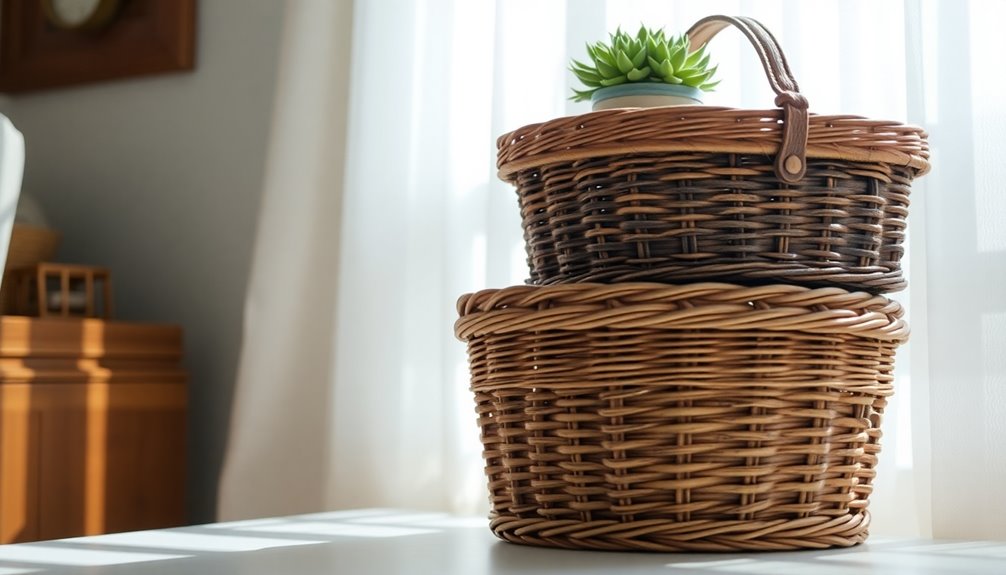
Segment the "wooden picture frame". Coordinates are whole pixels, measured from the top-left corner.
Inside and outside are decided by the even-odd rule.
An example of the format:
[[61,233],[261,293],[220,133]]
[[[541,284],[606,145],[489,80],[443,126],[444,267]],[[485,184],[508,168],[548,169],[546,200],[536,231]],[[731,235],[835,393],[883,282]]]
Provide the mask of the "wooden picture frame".
[[54,88],[143,75],[190,70],[195,66],[196,0],[123,0],[113,20],[99,30],[68,30],[55,26],[48,20],[41,0],[2,0],[0,7],[0,92],[12,93]]

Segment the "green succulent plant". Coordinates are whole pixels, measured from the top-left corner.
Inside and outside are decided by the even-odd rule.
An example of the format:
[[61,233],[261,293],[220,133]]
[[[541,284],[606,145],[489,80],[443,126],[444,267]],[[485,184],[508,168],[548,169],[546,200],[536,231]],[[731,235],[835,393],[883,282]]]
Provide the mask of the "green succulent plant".
[[610,43],[600,41],[586,46],[591,63],[586,64],[572,58],[570,69],[587,89],[574,91],[570,99],[577,101],[589,100],[594,92],[601,88],[628,83],[656,83],[681,84],[710,92],[720,81],[712,81],[717,67],[708,68],[710,58],[703,46],[692,52],[686,35],[666,37],[663,29],[651,30],[642,25],[635,36],[624,32],[620,28],[610,35]]

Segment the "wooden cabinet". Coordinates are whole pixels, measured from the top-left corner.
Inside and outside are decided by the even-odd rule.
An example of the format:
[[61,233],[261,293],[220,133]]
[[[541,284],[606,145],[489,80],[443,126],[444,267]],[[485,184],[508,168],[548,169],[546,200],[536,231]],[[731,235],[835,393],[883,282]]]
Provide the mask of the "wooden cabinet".
[[180,367],[182,335],[179,327],[76,319],[46,319],[6,316],[0,318],[0,543],[27,541],[181,525],[184,518],[186,376]]

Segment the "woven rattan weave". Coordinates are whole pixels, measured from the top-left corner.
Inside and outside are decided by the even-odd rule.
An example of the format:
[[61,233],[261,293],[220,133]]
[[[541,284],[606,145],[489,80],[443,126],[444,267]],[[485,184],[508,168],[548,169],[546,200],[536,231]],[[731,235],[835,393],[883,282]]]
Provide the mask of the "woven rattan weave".
[[587,549],[675,551],[770,550],[854,545],[864,540],[869,524],[867,505],[879,449],[880,419],[891,391],[894,348],[908,336],[900,306],[884,297],[829,288],[813,289],[787,285],[749,287],[708,283],[675,286],[651,283],[520,286],[465,295],[458,302],[457,336],[467,342],[492,506],[491,527],[500,538],[526,544]]
[[497,139],[499,176],[517,187],[532,283],[725,280],[751,284],[783,282],[817,286],[836,286],[882,293],[905,288],[900,266],[911,180],[929,170],[927,135],[921,128],[851,116],[811,116],[775,39],[754,20],[716,16],[703,20],[689,31],[694,46],[702,44],[728,23],[746,34],[760,55],[780,109],[748,110],[701,106],[608,110],[526,126]]

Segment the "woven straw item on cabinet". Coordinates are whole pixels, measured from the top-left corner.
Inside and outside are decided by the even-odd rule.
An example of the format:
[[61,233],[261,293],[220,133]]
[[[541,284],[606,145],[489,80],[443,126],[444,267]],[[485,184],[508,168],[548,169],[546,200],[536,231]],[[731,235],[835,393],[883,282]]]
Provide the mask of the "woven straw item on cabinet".
[[715,16],[700,21],[689,33],[694,46],[703,44],[729,23],[742,31],[756,48],[776,97],[777,109],[753,110],[700,106],[607,110],[530,125],[501,136],[497,141],[499,176],[517,187],[532,283],[648,281],[672,282],[718,280],[754,284],[781,282],[863,289],[879,294],[905,288],[900,266],[912,179],[929,171],[927,135],[921,128],[847,115],[812,116],[776,40],[755,19]]
[[869,524],[868,501],[879,449],[880,421],[892,384],[894,349],[909,334],[899,305],[883,297],[833,288],[812,289],[786,285],[753,287],[708,283],[677,286],[647,283],[520,286],[465,295],[458,302],[457,336],[467,342],[492,507],[491,530],[504,540],[535,545],[604,550],[699,551],[764,550],[848,546],[864,541]]

